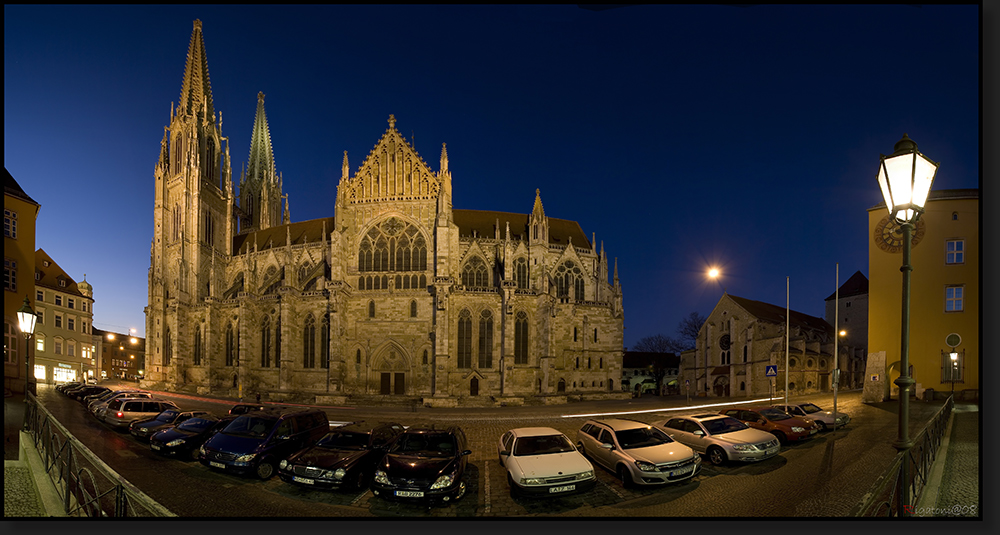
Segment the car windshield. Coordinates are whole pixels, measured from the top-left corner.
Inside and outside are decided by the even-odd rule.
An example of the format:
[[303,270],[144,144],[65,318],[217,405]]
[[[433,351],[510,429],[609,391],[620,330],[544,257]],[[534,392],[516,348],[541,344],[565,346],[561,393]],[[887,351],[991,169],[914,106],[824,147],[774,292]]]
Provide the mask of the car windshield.
[[194,417],[185,421],[178,426],[178,429],[196,432],[200,432],[213,426],[218,421],[216,420]]
[[743,430],[749,428],[747,425],[740,421],[730,417],[726,417],[707,421],[703,421],[702,424],[707,430],[709,435],[716,435]]
[[447,433],[404,433],[398,438],[393,447],[393,452],[438,456],[450,456],[454,454],[456,450],[455,441],[454,437]]
[[811,414],[822,411],[822,409],[816,405],[811,403],[805,403],[798,406],[807,414]]
[[791,418],[790,415],[778,409],[769,408],[758,411],[760,414],[769,420],[777,421]]
[[247,436],[258,438],[264,438],[269,433],[276,423],[277,419],[273,417],[267,417],[244,415],[236,419],[225,428],[223,432],[230,435]]
[[575,448],[565,435],[560,434],[558,435],[536,436],[521,437],[516,440],[513,450],[513,455],[518,456],[541,455],[548,454],[570,452],[575,451]]
[[664,433],[658,429],[651,427],[640,428],[615,432],[619,445],[624,449],[629,449],[653,446],[672,442],[672,440]]
[[165,410],[158,415],[156,419],[157,421],[169,423],[174,421],[179,413],[178,411],[170,410]]
[[369,437],[368,433],[345,431],[329,433],[318,442],[317,446],[330,449],[361,450],[367,448],[369,441]]

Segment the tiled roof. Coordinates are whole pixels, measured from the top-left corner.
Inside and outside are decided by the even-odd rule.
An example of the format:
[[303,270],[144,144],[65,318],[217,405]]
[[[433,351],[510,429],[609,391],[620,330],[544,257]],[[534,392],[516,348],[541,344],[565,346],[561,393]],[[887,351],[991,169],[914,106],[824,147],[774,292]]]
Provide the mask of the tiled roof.
[[[458,227],[461,236],[471,236],[474,229],[480,237],[493,238],[494,234],[494,227],[499,219],[499,235],[503,238],[506,233],[506,223],[509,222],[512,236],[520,235],[522,239],[527,239],[529,215],[505,212],[453,209],[453,220]],[[549,244],[568,245],[571,239],[575,247],[593,248],[578,222],[561,219],[549,218]]]
[[326,236],[327,240],[334,227],[334,217],[329,217],[271,227],[260,231],[256,231],[238,235],[233,237],[233,248],[234,254],[241,254],[253,249],[255,240],[259,251],[275,247],[286,246],[289,232],[292,245],[319,241],[324,238],[323,231],[325,221]]
[[[761,320],[777,324],[785,324],[785,308],[770,304],[731,295],[727,296],[752,315]],[[828,332],[832,334],[833,328],[823,319],[791,310],[789,314],[789,325],[797,327]]]
[[[839,297],[842,298],[860,295],[867,294],[869,290],[869,280],[859,270],[843,284],[839,287]],[[837,298],[838,292],[834,292],[824,300],[827,301]]]
[[[78,295],[83,297],[83,294],[79,291],[77,283],[42,249],[40,247],[35,253],[35,269],[42,274],[41,278],[35,281],[35,285],[52,289],[64,293]],[[60,280],[65,280],[67,285],[63,286],[58,285]]]
[[11,196],[38,206],[38,203],[25,193],[13,177],[9,171],[5,167],[4,174],[5,172],[4,183],[4,193]]

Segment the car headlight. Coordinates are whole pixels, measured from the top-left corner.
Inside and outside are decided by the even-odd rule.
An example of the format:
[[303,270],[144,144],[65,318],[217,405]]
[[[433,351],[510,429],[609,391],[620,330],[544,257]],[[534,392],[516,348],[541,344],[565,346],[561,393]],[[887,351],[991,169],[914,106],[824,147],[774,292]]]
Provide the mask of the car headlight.
[[256,454],[254,453],[248,453],[250,454],[245,454],[237,456],[234,461],[241,462],[247,462],[251,461],[255,458]]
[[594,477],[594,471],[590,470],[587,471],[583,472],[582,472],[578,475],[578,479],[582,480],[586,480],[593,479]]
[[184,443],[186,439],[180,438],[167,442],[166,446],[169,447],[175,447],[180,445]]
[[204,445],[203,445],[199,447],[199,453],[201,456],[205,456],[207,453],[206,449]]
[[288,464],[287,460],[281,460],[279,464],[279,468],[283,470],[287,468]]
[[524,486],[539,485],[543,485],[545,482],[545,480],[541,478],[521,478],[520,484]]
[[451,485],[454,480],[455,474],[453,471],[452,473],[446,474],[439,477],[430,487],[431,490],[445,488]]
[[390,484],[389,480],[385,471],[380,470],[376,470],[374,474],[374,481],[378,482],[378,483],[386,485]]
[[334,478],[338,480],[342,480],[345,476],[346,474],[346,470],[342,468],[338,468],[338,469],[332,472],[327,472],[329,478],[331,476]]
[[735,451],[742,452],[751,451],[753,448],[753,446],[748,444],[734,444],[730,447]]
[[654,464],[644,461],[635,461],[636,466],[638,467],[640,471],[647,472],[652,472],[658,470]]
[[791,431],[796,433],[803,432],[806,430],[802,427],[794,426],[792,428],[791,426]]

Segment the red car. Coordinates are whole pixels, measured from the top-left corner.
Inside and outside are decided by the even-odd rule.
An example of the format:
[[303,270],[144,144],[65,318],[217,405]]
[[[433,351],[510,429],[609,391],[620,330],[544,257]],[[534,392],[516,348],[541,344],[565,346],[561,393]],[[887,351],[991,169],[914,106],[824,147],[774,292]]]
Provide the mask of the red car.
[[813,420],[806,418],[793,417],[781,410],[773,407],[766,406],[762,407],[738,407],[725,409],[719,413],[741,420],[750,427],[771,433],[783,444],[793,441],[798,441],[810,438],[816,434],[820,428]]

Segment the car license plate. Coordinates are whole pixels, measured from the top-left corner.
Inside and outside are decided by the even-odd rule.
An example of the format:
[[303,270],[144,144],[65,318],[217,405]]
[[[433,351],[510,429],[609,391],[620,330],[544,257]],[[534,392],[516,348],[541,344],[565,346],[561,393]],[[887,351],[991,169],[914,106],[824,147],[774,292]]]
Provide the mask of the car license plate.
[[223,469],[226,468],[226,465],[222,463],[211,461],[209,463],[210,466]]
[[161,449],[161,446],[156,444],[151,444],[151,449],[153,450],[157,450],[157,451]]
[[293,476],[293,481],[296,482],[309,485],[312,485],[316,482],[312,479],[310,479],[297,476]]
[[687,467],[689,468],[686,468],[670,472],[668,476],[669,477],[673,477],[676,475],[682,475],[688,473],[691,469],[691,467]]
[[549,493],[555,493],[566,492],[570,491],[575,490],[575,485],[564,485],[566,486],[553,487],[549,489]]
[[403,491],[399,490],[395,491],[395,495],[399,497],[422,498],[425,494],[421,491]]

